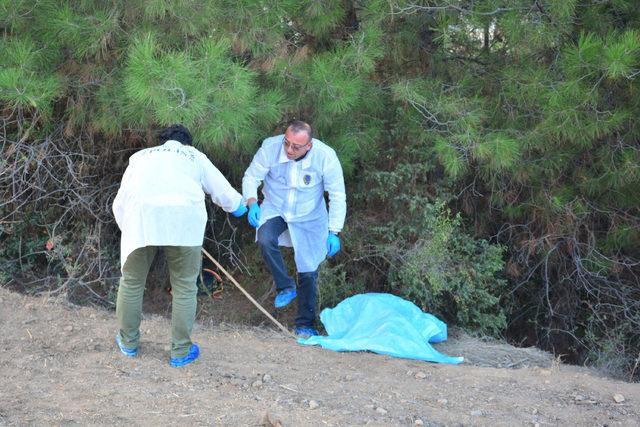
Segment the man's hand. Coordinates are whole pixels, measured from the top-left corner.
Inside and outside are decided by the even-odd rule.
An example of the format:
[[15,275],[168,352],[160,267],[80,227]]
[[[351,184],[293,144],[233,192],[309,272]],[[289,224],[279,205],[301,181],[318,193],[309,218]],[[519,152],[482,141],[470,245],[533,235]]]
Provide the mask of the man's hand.
[[[249,205],[248,221],[251,226],[255,228],[258,228],[260,220],[260,209],[259,205],[256,200],[253,203]],[[251,201],[252,199],[248,200]]]
[[238,218],[242,216],[247,212],[247,208],[244,204],[242,200],[239,206],[236,210],[231,213],[234,217]]
[[327,243],[327,254],[330,258],[331,257],[338,253],[341,247],[340,239],[339,238],[335,233],[331,232],[330,232],[328,236]]

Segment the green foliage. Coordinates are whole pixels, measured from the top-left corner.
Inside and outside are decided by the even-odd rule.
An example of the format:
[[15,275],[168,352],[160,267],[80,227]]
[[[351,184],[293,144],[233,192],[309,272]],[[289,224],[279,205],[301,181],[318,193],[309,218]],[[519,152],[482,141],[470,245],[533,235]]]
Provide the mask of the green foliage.
[[[367,208],[358,211],[353,220],[362,231],[349,230],[349,247],[386,279],[385,289],[399,294],[415,303],[424,310],[439,316],[449,323],[495,336],[500,334],[506,326],[506,313],[499,298],[507,291],[507,282],[503,276],[505,248],[471,236],[466,230],[460,215],[453,215],[440,198],[431,195],[428,182],[432,173],[437,169],[430,153],[416,146],[394,152],[399,157],[392,171],[372,171],[366,174],[362,186],[368,190],[354,203]],[[349,276],[352,280],[367,280],[366,268],[350,265],[347,261],[342,270],[355,269]],[[430,144],[427,139],[421,145]]]
[[374,72],[377,62],[384,57],[383,44],[383,40],[384,34],[379,27],[372,25],[364,25],[362,29],[358,33],[351,35],[351,39],[346,45],[343,61],[351,69],[356,73],[361,74],[368,75]]
[[24,30],[28,26],[29,18],[29,12],[32,7],[32,2],[28,0],[0,0],[0,27],[8,30],[13,33],[17,33]]
[[318,304],[320,309],[327,308],[332,308],[345,299],[354,295],[366,292],[366,288],[365,283],[361,280],[353,280],[347,277],[347,272],[342,265],[331,266],[324,262],[319,269],[318,286]]
[[355,78],[351,71],[342,65],[341,61],[332,54],[327,54],[316,56],[304,73],[309,77],[306,83],[306,90],[317,100],[320,107],[318,114],[320,117],[344,114],[352,110],[359,100],[358,94],[362,91],[364,81],[359,78]]
[[625,78],[629,79],[636,71],[635,67],[639,59],[638,55],[640,51],[640,32],[633,30],[624,33],[620,36],[616,34],[610,35],[605,43],[604,50],[604,64],[606,68],[606,73],[609,78],[614,79]]
[[340,0],[327,0],[323,1],[316,1],[300,2],[300,6],[297,14],[300,18],[300,23],[305,32],[314,37],[323,38],[329,37],[332,31],[343,20],[345,13],[344,2]]
[[281,1],[247,0],[238,1],[232,0],[227,0],[222,2],[215,2],[218,6],[218,11],[211,21],[216,22],[212,29],[218,34],[230,34],[233,40],[234,50],[239,54],[250,55],[258,61],[269,61],[282,54],[288,42],[299,43],[300,36],[292,20],[300,3],[290,0]]
[[482,131],[482,124],[485,117],[482,106],[478,99],[466,97],[454,89],[446,87],[442,81],[433,80],[429,81],[421,79],[419,80],[403,81],[396,84],[392,88],[395,99],[409,108],[406,114],[411,114],[414,122],[420,123],[420,127],[433,142],[433,152],[450,177],[456,179],[462,177],[468,169],[468,163],[470,159],[470,150],[483,138]]
[[[348,179],[350,236],[343,254],[324,269],[326,304],[362,290],[397,291],[457,323],[496,333],[503,329],[505,312],[517,337],[542,336],[544,330],[562,329],[565,333],[541,344],[564,351],[582,348],[574,360],[598,359],[575,340],[586,340],[593,351],[638,354],[638,320],[626,313],[638,312],[640,201],[640,121],[640,12],[635,1],[489,0],[470,2],[395,0],[352,1],[224,0],[213,2],[183,0],[43,1],[0,0],[1,39],[0,98],[4,122],[0,171],[10,168],[15,177],[1,174],[3,196],[13,202],[0,206],[1,221],[28,221],[10,209],[44,212],[39,224],[58,223],[59,211],[42,209],[42,205],[84,207],[103,196],[98,205],[106,209],[130,150],[152,144],[156,129],[179,121],[191,128],[197,145],[213,157],[236,186],[260,139],[281,132],[286,122],[297,117],[312,122],[316,136],[336,149]],[[64,185],[58,175],[92,165],[86,182],[75,175]],[[41,228],[24,226],[24,242],[42,243]],[[47,175],[39,169],[47,160],[69,158]],[[50,156],[43,158],[28,148],[53,139],[56,147],[41,144]],[[69,220],[66,236],[91,228]],[[13,233],[1,258],[16,257]],[[511,293],[500,275],[504,254]],[[34,187],[12,194],[16,182]],[[110,212],[99,216],[102,224],[111,222]],[[17,140],[25,154],[14,158]],[[69,237],[66,247],[81,247]],[[92,187],[106,190],[84,195]],[[114,165],[110,171],[97,165]]]
[[[39,220],[43,220],[41,215],[27,215],[24,222],[16,224],[0,225],[0,254],[0,260],[19,260],[19,262],[14,262],[7,265],[3,269],[6,274],[12,275],[16,275],[29,272],[34,269],[42,267],[38,263],[38,259],[45,251],[45,246],[47,238],[42,229],[38,229],[35,225]],[[20,235],[27,236],[26,238],[19,238]]]
[[443,137],[437,137],[436,142],[433,148],[437,158],[442,165],[449,176],[455,179],[463,175],[466,171],[465,152],[453,144]]
[[72,8],[70,3],[57,4],[56,2],[48,2],[43,6],[44,12],[41,18],[47,20],[38,24],[45,30],[45,39],[53,41],[54,45],[59,45],[69,50],[77,60],[82,60],[91,57],[106,57],[116,33],[119,29],[117,12],[113,10],[101,10],[101,8],[92,9],[89,14],[80,14]]
[[255,136],[251,125],[258,113],[268,121],[279,117],[278,102],[281,98],[276,91],[265,92],[264,99],[257,92],[254,73],[232,61],[229,55],[230,43],[224,39],[216,41],[206,40],[186,52],[161,51],[155,38],[150,34],[132,43],[125,72],[124,89],[130,103],[127,107],[132,124],[150,125],[149,120],[162,125],[169,125],[178,121],[193,129],[201,144],[216,146],[230,139],[244,139]]
[[512,170],[517,166],[522,154],[520,144],[515,140],[503,134],[491,134],[487,136],[486,140],[475,147],[475,152],[478,158],[486,164],[489,170],[498,172],[508,170]]
[[604,39],[593,33],[582,34],[579,39],[577,45],[566,48],[564,54],[563,67],[568,76],[595,79],[604,74],[612,80],[629,79],[635,73],[640,47],[640,34],[635,30],[629,30],[621,34],[617,33],[610,33]]
[[0,66],[0,100],[6,102],[9,108],[36,109],[46,114],[50,112],[54,100],[61,95],[62,83],[58,76],[47,74],[40,70],[47,65],[47,55],[31,40],[27,38],[20,39],[9,38],[0,41],[0,50],[4,53],[3,62]]
[[[96,130],[103,133],[110,138],[121,137],[124,128],[130,120],[127,116],[127,111],[126,102],[120,94],[119,86],[113,83],[113,79],[106,78],[105,85],[100,87],[95,95],[96,105],[97,106],[92,118],[93,126]],[[151,121],[151,117],[147,117],[146,121]]]
[[[460,216],[451,217],[442,203],[431,204],[423,203],[408,212],[414,219],[415,229],[410,234],[418,234],[418,239],[406,247],[394,248],[399,264],[392,266],[389,278],[391,285],[407,298],[415,302],[425,311],[435,314],[462,327],[475,330],[492,335],[498,335],[506,326],[505,312],[499,305],[499,297],[506,288],[506,281],[496,276],[504,269],[504,247],[489,244],[484,240],[476,240],[463,232]],[[389,230],[397,243],[407,237],[404,232],[397,233],[397,230]]]

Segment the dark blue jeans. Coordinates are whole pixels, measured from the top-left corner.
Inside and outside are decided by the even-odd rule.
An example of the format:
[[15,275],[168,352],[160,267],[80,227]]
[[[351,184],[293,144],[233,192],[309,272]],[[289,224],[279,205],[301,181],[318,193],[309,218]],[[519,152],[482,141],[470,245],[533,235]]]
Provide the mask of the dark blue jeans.
[[[296,287],[296,283],[292,277],[288,274],[278,243],[278,236],[287,229],[287,224],[282,217],[276,217],[269,220],[258,229],[258,235],[257,240],[261,250],[263,258],[272,275],[275,282],[277,292]],[[295,321],[296,327],[313,327],[316,315],[317,291],[317,278],[318,274],[317,271],[310,272],[298,273],[297,295],[298,301],[298,313]]]

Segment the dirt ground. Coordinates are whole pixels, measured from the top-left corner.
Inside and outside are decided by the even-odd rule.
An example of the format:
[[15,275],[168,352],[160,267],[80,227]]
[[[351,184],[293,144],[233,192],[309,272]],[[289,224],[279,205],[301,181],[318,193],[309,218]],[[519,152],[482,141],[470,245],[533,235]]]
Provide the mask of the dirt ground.
[[300,345],[275,329],[218,325],[211,322],[197,322],[193,338],[201,346],[202,356],[196,363],[177,369],[168,366],[169,321],[160,315],[146,315],[142,325],[143,335],[139,357],[132,359],[122,356],[113,342],[117,322],[112,311],[70,305],[62,298],[24,296],[0,287],[0,425],[92,425],[96,424],[167,425],[187,424],[194,425],[293,426],[316,425],[416,425],[593,426],[640,426],[640,385],[611,380],[587,369],[559,364],[552,357],[534,349],[519,349],[498,343],[475,340],[462,335],[436,347],[447,354],[466,356],[466,364],[451,366],[399,359],[368,353],[340,353]]

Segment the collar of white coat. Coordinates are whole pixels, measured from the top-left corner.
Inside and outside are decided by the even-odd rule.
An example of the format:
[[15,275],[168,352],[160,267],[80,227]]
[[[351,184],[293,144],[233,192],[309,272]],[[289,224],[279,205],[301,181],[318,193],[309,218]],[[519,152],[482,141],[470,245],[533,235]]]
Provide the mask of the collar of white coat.
[[[316,140],[312,138],[312,143],[314,143],[311,149],[307,152],[305,157],[301,160],[302,168],[308,168],[311,164],[311,158],[313,154]],[[295,162],[295,160],[288,159],[283,142],[281,146],[278,159],[278,163]]]
[[180,147],[185,145],[180,142],[175,140],[168,140],[162,145],[174,146],[176,146]]

